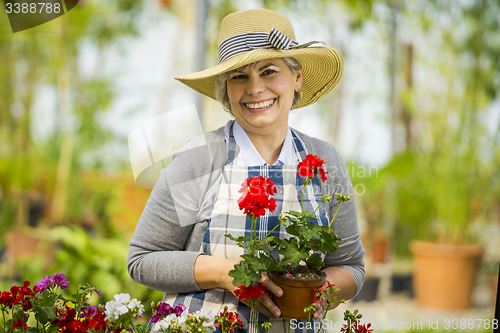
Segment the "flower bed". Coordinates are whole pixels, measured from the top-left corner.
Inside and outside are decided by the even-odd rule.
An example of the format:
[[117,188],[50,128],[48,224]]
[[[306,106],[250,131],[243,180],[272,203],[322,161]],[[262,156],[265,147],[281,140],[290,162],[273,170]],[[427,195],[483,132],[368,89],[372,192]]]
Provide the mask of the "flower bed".
[[[45,276],[32,287],[30,281],[25,281],[22,286],[12,286],[9,291],[0,291],[0,309],[2,316],[0,323],[0,332],[61,332],[65,333],[90,332],[114,332],[118,333],[124,331],[140,333],[147,332],[182,333],[192,332],[205,333],[213,332],[216,324],[223,333],[232,333],[237,328],[242,328],[243,324],[237,313],[227,311],[227,307],[216,317],[212,316],[210,312],[204,309],[196,312],[191,312],[182,304],[175,307],[163,302],[156,304],[152,303],[152,316],[149,327],[142,326],[135,323],[138,318],[143,316],[145,306],[138,300],[125,293],[116,294],[113,301],[109,301],[104,305],[91,306],[88,301],[95,294],[99,297],[103,296],[95,287],[79,285],[76,294],[64,297],[60,291],[69,288],[69,284],[64,274],[56,274],[51,276]],[[340,331],[344,333],[372,332],[369,325],[365,327],[358,322],[362,315],[355,313],[346,312],[343,317],[347,322]],[[259,296],[265,289],[257,287],[255,291],[243,288],[237,296],[241,299],[253,299]],[[317,297],[321,297],[326,289],[321,287],[317,292]],[[271,327],[271,323],[266,323],[266,332]]]

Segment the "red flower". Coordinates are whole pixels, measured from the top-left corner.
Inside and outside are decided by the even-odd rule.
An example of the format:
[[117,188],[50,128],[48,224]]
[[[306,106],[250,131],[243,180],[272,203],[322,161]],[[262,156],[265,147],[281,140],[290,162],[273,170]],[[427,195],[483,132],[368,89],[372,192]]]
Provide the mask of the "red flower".
[[14,305],[14,298],[10,292],[5,291],[0,294],[0,304],[3,304],[10,308]]
[[240,315],[234,312],[227,312],[228,308],[229,307],[225,306],[223,311],[221,313],[220,311],[220,316],[216,319],[216,323],[220,328],[222,332],[223,333],[233,333],[236,328],[241,328],[243,327],[243,323],[239,318]]
[[25,323],[25,320],[23,316],[22,318],[20,318],[13,323],[12,322],[12,327],[14,328],[23,327],[25,330],[29,328],[28,327],[27,323]]
[[242,183],[242,187],[239,191],[243,195],[238,199],[238,203],[240,210],[244,210],[244,213],[249,217],[259,217],[265,214],[265,210],[268,209],[273,213],[277,205],[275,199],[269,197],[277,192],[277,190],[273,182],[268,179],[261,176],[255,176],[252,178],[247,179]]
[[370,333],[374,330],[369,328],[372,326],[371,325],[371,323],[369,323],[366,325],[367,326],[358,324],[357,327],[357,333]]
[[239,298],[237,299],[241,301],[244,300],[257,299],[262,295],[268,295],[267,291],[261,282],[259,282],[258,285],[253,286],[253,285],[247,286],[236,286],[239,288],[234,291],[234,294]]
[[13,286],[10,288],[10,292],[5,291],[0,293],[0,303],[7,307],[12,309],[14,305],[22,305],[23,311],[27,311],[32,309],[32,296],[34,296],[34,292],[29,287],[30,283],[29,281],[25,281],[22,286]]
[[321,179],[324,183],[327,180],[326,173],[323,168],[323,166],[326,162],[315,155],[308,154],[305,159],[301,161],[298,165],[298,170],[297,174],[304,178],[312,178],[319,173],[321,175]]

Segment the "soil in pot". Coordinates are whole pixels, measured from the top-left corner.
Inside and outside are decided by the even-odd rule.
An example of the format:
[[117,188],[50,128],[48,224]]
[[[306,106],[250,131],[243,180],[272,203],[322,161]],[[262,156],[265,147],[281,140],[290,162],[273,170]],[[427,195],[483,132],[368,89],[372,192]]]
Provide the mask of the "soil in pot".
[[294,278],[304,280],[322,279],[325,275],[323,271],[306,266],[301,266],[294,268],[287,266],[287,272],[273,272],[273,274],[279,275],[284,277],[287,273],[293,275]]
[[273,296],[273,300],[280,309],[282,313],[282,318],[289,320],[295,319],[306,320],[308,319],[308,314],[303,310],[314,302],[314,295],[313,290],[322,286],[326,278],[326,273],[305,266],[301,267],[294,269],[290,268],[288,273],[293,274],[294,278],[285,276],[286,273],[269,273],[270,277],[283,291],[283,296],[279,297]]

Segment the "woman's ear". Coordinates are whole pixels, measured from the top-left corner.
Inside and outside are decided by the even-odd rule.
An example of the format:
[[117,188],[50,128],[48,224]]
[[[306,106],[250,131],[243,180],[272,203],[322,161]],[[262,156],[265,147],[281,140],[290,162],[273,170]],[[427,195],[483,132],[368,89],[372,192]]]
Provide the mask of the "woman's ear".
[[301,89],[303,78],[303,74],[301,70],[300,72],[296,73],[296,80],[295,84],[294,89],[295,90],[297,91]]

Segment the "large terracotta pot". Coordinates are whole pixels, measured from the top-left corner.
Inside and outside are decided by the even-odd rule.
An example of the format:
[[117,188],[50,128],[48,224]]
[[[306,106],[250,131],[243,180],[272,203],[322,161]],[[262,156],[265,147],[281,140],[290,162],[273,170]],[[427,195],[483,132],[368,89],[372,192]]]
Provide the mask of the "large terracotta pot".
[[479,263],[482,252],[481,246],[473,245],[455,245],[431,243],[419,241],[414,241],[411,245],[411,250],[414,255],[414,273],[413,277],[414,291],[417,302],[420,306],[443,309],[466,309],[470,307],[472,290],[477,266]]
[[273,297],[273,300],[280,309],[282,314],[282,318],[289,320],[295,319],[306,320],[308,319],[308,314],[304,312],[304,309],[313,303],[314,299],[314,295],[313,290],[322,286],[326,279],[326,275],[323,271],[324,276],[323,278],[310,280],[290,278],[280,275],[269,273],[271,280],[275,282],[283,291],[283,295],[280,297]]

